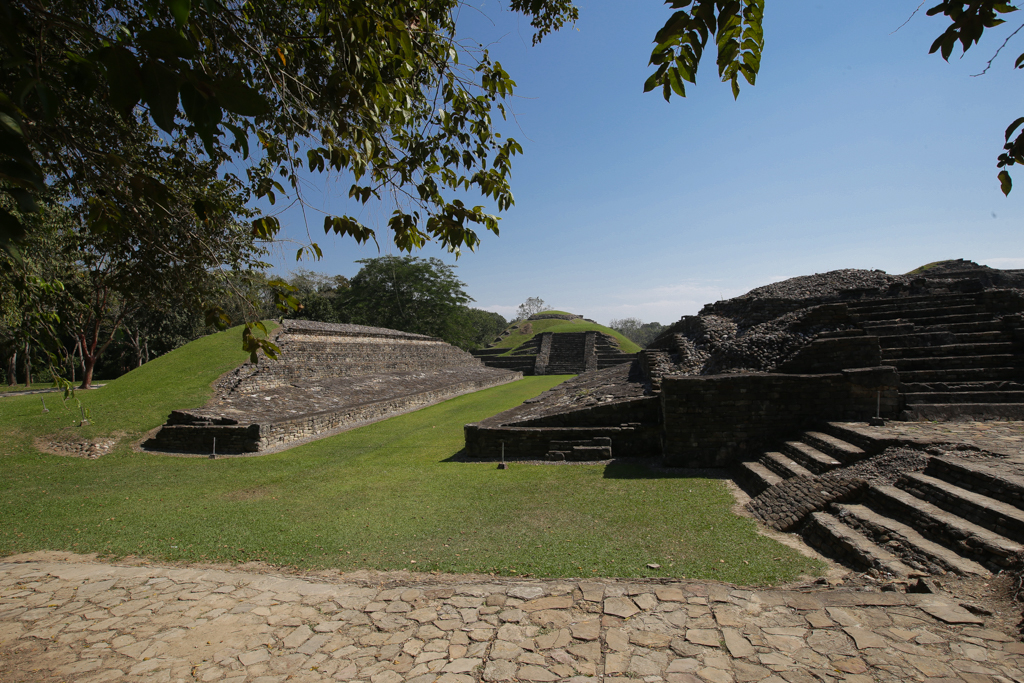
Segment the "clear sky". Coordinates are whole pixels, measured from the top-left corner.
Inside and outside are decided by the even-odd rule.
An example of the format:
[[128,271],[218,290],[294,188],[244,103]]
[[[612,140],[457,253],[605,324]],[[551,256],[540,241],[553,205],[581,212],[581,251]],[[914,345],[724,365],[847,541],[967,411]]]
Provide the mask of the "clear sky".
[[[525,153],[514,160],[512,182],[517,205],[502,216],[500,237],[485,232],[481,247],[457,259],[430,246],[419,253],[453,262],[476,306],[510,316],[527,297],[540,296],[550,307],[578,313],[603,323],[628,316],[668,324],[706,304],[779,279],[842,268],[867,268],[899,274],[936,259],[965,258],[1002,268],[1024,268],[1024,168],[1013,174],[1019,187],[1006,199],[999,190],[995,164],[1006,126],[1019,116],[1022,73],[1014,72],[1013,61],[1024,49],[1024,31],[1011,41],[984,76],[976,77],[1006,37],[1024,22],[1024,10],[961,58],[955,53],[948,64],[927,50],[947,24],[920,12],[897,32],[918,5],[914,0],[767,2],[765,48],[758,85],[744,87],[737,102],[717,76],[711,50],[686,98],[666,103],[658,92],[642,93],[653,36],[671,12],[657,0],[578,0],[580,22],[530,48],[531,28],[495,0],[472,0],[459,18],[462,34],[481,40],[518,83],[512,120],[504,131],[521,142]],[[377,249],[323,234],[320,208],[343,213],[350,179],[309,178],[309,233],[325,251],[323,261],[296,263],[291,245],[272,256],[277,273],[300,268],[351,276],[360,269],[354,260],[378,255]],[[286,237],[308,240],[302,214],[292,208],[281,216]],[[369,207],[357,215],[384,236],[387,212]],[[398,253],[382,238],[380,254]]]

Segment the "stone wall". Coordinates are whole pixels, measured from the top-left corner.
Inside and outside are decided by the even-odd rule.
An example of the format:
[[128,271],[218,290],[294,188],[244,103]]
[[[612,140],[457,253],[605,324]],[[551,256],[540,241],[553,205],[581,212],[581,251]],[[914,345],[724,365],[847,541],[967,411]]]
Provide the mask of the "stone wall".
[[611,452],[613,457],[650,457],[658,453],[660,433],[656,425],[637,425],[574,427],[540,427],[494,426],[467,423],[464,427],[465,439],[465,452],[469,457],[485,459],[499,459],[504,449],[506,460],[545,460],[553,441],[581,441],[604,437],[611,439]]
[[284,320],[275,338],[282,351],[280,359],[245,364],[217,379],[213,398],[201,409],[173,412],[164,427],[145,445],[156,450],[196,453],[213,453],[215,438],[217,454],[261,452],[329,435],[347,429],[424,407],[458,395],[521,379],[519,372],[487,367],[471,355],[436,338],[373,327]]
[[347,376],[391,372],[432,371],[440,368],[463,366],[479,366],[480,362],[469,354],[442,341],[393,338],[372,338],[356,336],[333,336],[318,340],[289,336],[283,338],[281,346],[285,362],[264,361],[257,366],[247,364],[238,369],[235,390],[244,393],[253,393],[300,381],[315,381]]
[[881,366],[881,351],[878,337],[866,335],[857,330],[846,336],[827,337],[823,335],[800,349],[790,358],[778,366],[773,372],[788,374],[815,374],[839,372],[847,368],[859,368]]
[[899,414],[898,375],[892,367],[878,367],[818,375],[794,375],[759,373],[730,375],[665,377],[662,382],[663,451],[667,465],[679,467],[729,467],[744,457],[762,451],[781,440],[824,421],[835,420],[866,420],[875,415],[877,399],[880,393],[882,417],[892,417]]
[[291,419],[281,419],[259,424],[224,424],[202,418],[186,411],[174,411],[151,445],[158,450],[192,453],[212,453],[216,438],[216,452],[222,454],[257,452],[276,448],[284,444],[318,438],[358,426],[415,410],[464,394],[521,378],[519,373],[507,373],[497,381],[493,378],[470,380],[400,397],[304,415]]

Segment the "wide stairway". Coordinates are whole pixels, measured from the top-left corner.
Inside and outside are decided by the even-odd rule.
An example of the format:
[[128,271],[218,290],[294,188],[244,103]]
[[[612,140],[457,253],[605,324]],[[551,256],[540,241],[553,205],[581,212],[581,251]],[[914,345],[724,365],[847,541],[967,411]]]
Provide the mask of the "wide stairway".
[[587,332],[579,333],[559,333],[551,335],[551,342],[550,353],[545,372],[546,375],[578,374],[587,370],[586,344]]
[[753,497],[747,507],[766,524],[781,530],[799,532],[809,544],[824,554],[860,570],[873,569],[900,579],[918,573],[988,576],[989,572],[1017,566],[1024,541],[1024,479],[1013,466],[1001,463],[999,458],[965,458],[954,455],[920,456],[927,466],[905,469],[886,478],[875,477],[870,471],[847,472],[843,469],[877,455],[894,442],[873,440],[855,425],[833,422],[783,444],[779,450],[766,452],[759,461],[740,464],[735,480]]
[[940,420],[958,417],[979,418],[1024,419],[1024,376],[1021,350],[1020,315],[992,309],[982,293],[916,296],[893,299],[848,302],[848,309],[854,322],[868,333],[879,337],[883,364],[895,366],[899,372],[905,408],[901,418],[905,420]]

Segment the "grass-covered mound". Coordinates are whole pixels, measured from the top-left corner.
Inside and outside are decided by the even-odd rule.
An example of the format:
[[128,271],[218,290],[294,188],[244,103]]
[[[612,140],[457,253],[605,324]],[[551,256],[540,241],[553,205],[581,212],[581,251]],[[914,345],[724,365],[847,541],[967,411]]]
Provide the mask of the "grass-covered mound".
[[[607,334],[615,338],[618,342],[620,349],[625,353],[636,353],[640,351],[640,347],[617,331],[602,325],[590,322],[582,318],[567,320],[555,318],[535,319],[531,317],[527,320],[511,324],[506,330],[510,333],[486,348],[503,349],[508,349],[505,355],[512,352],[541,333],[546,332],[558,333],[595,331]],[[550,314],[572,315],[566,312],[550,310],[535,314],[539,316]]]
[[[0,520],[0,555],[46,548],[114,556],[139,555],[159,560],[213,562],[259,561],[303,568],[434,570],[544,576],[688,576],[760,584],[790,581],[802,573],[819,573],[823,566],[755,533],[754,522],[730,513],[734,501],[722,481],[657,474],[638,466],[526,466],[498,470],[493,463],[466,463],[453,459],[463,446],[463,425],[508,409],[556,384],[562,378],[534,377],[462,397],[283,452],[257,457],[216,459],[175,457],[134,451],[128,442],[161,423],[171,409],[202,405],[213,379],[243,359],[237,333],[224,333],[199,340],[81,397],[96,423],[79,429],[77,408],[63,409],[55,399],[44,416],[37,396],[0,398]],[[115,450],[95,460],[46,454],[35,447],[33,437],[85,439],[125,431]]]

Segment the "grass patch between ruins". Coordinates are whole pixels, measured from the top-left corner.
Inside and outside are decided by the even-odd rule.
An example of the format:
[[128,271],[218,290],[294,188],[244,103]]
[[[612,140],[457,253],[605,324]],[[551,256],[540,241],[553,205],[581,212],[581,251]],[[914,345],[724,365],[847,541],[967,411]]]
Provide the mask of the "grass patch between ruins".
[[[305,569],[400,569],[556,577],[653,576],[708,578],[747,584],[774,584],[823,571],[824,566],[756,533],[753,522],[730,513],[734,501],[721,480],[660,476],[638,466],[533,466],[514,464],[502,472],[493,464],[452,461],[463,445],[462,426],[512,407],[561,381],[562,377],[534,377],[469,395],[276,454],[227,459],[181,458],[133,451],[128,443],[164,421],[170,409],[202,405],[213,379],[242,360],[238,336],[229,332],[204,338],[80,398],[93,417],[93,425],[77,428],[78,408],[55,405],[44,416],[37,396],[0,398],[2,476],[0,482],[0,555],[45,548],[117,556],[138,555],[158,560],[239,563],[253,560]],[[125,434],[116,449],[96,460],[39,453],[32,444],[33,436],[90,439]]]

